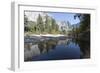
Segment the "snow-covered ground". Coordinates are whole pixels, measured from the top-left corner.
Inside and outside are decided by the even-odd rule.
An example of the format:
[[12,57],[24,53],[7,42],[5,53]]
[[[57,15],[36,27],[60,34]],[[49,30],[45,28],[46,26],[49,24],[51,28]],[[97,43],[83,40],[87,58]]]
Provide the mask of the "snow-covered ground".
[[50,37],[58,37],[62,36],[66,36],[68,35],[56,34],[58,35],[48,34],[42,34],[38,35],[36,34],[32,34],[29,36],[35,36],[39,37],[43,36],[47,37],[45,36]]

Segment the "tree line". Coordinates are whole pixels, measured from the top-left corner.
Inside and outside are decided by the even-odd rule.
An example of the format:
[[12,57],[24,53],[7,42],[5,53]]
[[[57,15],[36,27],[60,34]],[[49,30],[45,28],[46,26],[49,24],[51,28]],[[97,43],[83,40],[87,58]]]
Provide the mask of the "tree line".
[[[88,39],[90,35],[90,15],[91,14],[76,14],[74,17],[74,19],[78,18],[80,20],[80,24],[79,22],[80,26],[76,28],[74,28],[72,30],[72,34],[77,36],[88,35]],[[87,31],[89,34],[85,34]],[[86,38],[87,38],[87,37],[86,36]]]
[[26,32],[30,32],[36,34],[46,34],[48,33],[53,34],[57,34],[62,32],[58,30],[60,29],[59,28],[58,24],[57,24],[55,19],[51,18],[47,15],[45,17],[45,21],[39,13],[36,21],[37,22],[31,21],[29,21],[27,16],[25,14],[24,17],[24,31]]

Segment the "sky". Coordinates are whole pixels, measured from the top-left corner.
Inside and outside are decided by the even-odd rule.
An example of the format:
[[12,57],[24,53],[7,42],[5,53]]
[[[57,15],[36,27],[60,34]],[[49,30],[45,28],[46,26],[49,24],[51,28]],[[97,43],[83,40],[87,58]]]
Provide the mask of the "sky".
[[[66,22],[69,21],[71,25],[79,23],[80,21],[78,18],[74,19],[74,15],[77,13],[66,13],[62,12],[64,13],[60,12],[46,12],[48,15],[56,20],[56,22],[59,21],[57,22],[66,21]],[[43,12],[36,12],[30,11],[32,12],[29,11],[24,13],[28,16],[29,19],[34,21],[35,20],[36,22],[38,15],[38,14],[43,15]]]
[[80,21],[78,18],[74,19],[74,15],[77,13],[48,13],[48,15],[49,15],[55,19],[57,20],[55,21],[67,21],[65,22],[69,21],[71,24],[71,25],[79,23]]

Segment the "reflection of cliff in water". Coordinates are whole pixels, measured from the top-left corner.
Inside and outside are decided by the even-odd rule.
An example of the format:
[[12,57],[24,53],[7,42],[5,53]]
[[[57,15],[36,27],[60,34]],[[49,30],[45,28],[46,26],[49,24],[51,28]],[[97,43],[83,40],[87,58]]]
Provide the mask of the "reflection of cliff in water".
[[36,42],[34,41],[30,42],[26,42],[26,44],[24,41],[24,60],[27,61],[31,61],[33,57],[35,57],[41,54],[47,53],[54,50],[57,45],[63,45],[67,46],[70,42],[71,40],[70,39],[62,38],[63,39],[59,38],[48,38],[50,39],[46,39],[41,41],[41,40]]
[[24,43],[24,60],[27,60],[25,61],[30,60],[33,58],[31,57],[37,56],[43,53],[46,53],[55,49],[56,46],[58,41],[53,39],[49,39],[51,40],[38,41],[37,43],[33,42],[29,43]]
[[[73,38],[63,37],[57,37],[59,38],[55,37],[57,38],[52,37],[54,38],[48,37],[44,37],[46,38],[42,37],[41,38],[39,37],[40,38],[33,37],[26,39],[25,37],[24,46],[24,61],[32,61],[36,59],[37,61],[37,58],[41,58],[42,60],[42,56],[44,60],[47,59],[49,59],[48,53],[49,55],[53,54],[54,55],[49,58],[53,59],[51,58],[56,59],[64,59],[62,58],[67,59],[77,59],[90,58],[90,40],[91,39],[87,38],[84,37],[88,35],[83,35],[85,36],[81,35],[83,36],[76,38],[71,39]],[[46,58],[43,57],[46,56]]]
[[49,52],[51,50],[55,49],[55,48],[57,44],[57,40],[49,40],[47,41],[42,41],[38,43],[38,48],[39,46],[40,53],[47,52]]

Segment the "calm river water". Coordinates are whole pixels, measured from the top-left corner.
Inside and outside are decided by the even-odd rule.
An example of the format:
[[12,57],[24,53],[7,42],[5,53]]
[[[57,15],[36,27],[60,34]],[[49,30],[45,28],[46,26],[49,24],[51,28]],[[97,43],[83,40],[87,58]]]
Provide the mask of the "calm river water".
[[[35,61],[50,60],[57,60],[72,59],[80,59],[86,57],[84,58],[89,58],[90,56],[90,55],[89,51],[85,49],[80,49],[82,48],[79,42],[75,42],[77,41],[74,39],[69,38],[65,37],[54,38],[50,37],[46,37],[38,38],[40,37],[36,38],[38,37],[32,37],[30,38],[25,38],[24,41],[24,61]],[[85,43],[84,41],[83,44]]]

